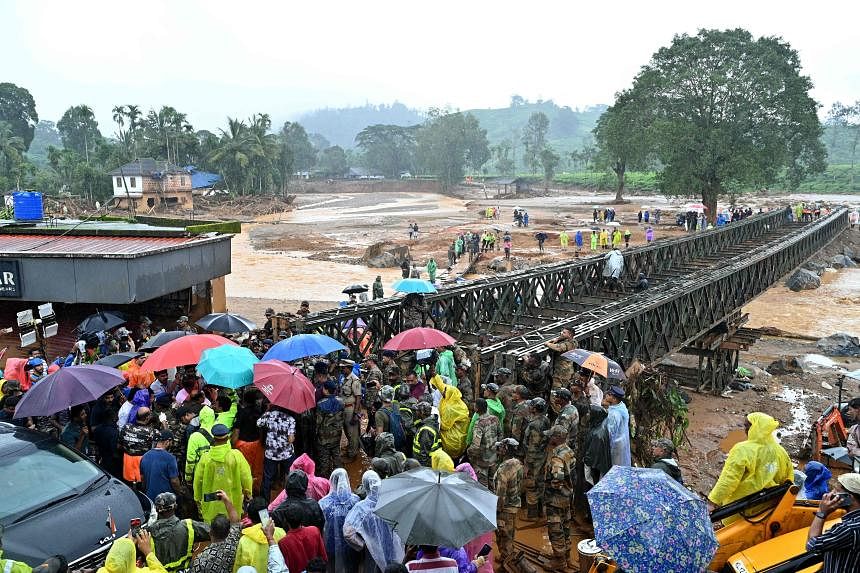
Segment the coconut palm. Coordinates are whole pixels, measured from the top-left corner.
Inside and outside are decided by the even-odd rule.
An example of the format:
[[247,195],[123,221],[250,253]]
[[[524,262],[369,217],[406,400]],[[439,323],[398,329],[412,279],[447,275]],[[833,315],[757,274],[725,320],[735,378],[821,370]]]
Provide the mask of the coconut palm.
[[13,173],[13,171],[23,160],[23,154],[25,150],[25,143],[22,137],[15,135],[11,125],[8,122],[0,121],[0,169],[0,174],[7,176]]

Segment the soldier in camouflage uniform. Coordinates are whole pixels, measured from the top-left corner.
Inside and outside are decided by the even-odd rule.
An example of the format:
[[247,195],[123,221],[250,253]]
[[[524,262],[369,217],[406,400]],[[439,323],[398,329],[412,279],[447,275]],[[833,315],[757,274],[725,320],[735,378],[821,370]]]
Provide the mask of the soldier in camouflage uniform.
[[371,461],[371,465],[382,479],[395,475],[404,471],[406,456],[401,452],[395,451],[395,442],[393,434],[388,432],[384,432],[377,435],[375,441],[375,456]]
[[522,376],[524,382],[532,396],[539,397],[545,396],[547,391],[547,384],[549,367],[546,361],[542,360],[540,356],[535,353],[530,353],[526,359]]
[[497,562],[501,564],[504,560],[513,555],[516,524],[516,517],[521,505],[521,497],[523,477],[523,463],[515,457],[520,445],[514,438],[506,438],[495,444],[499,458],[503,460],[496,470],[494,478],[494,491],[498,497],[497,506],[497,525],[496,536],[499,553]]
[[184,475],[185,462],[188,439],[187,429],[190,423],[196,416],[195,412],[188,406],[183,405],[178,408],[168,413],[168,428],[174,436],[168,449],[168,451],[175,456],[180,471],[180,475]]
[[461,399],[466,404],[470,411],[474,411],[474,384],[469,375],[468,367],[463,363],[458,363],[456,367],[456,373],[458,380],[458,389],[461,393]]
[[323,386],[323,397],[317,404],[315,411],[316,440],[318,471],[319,475],[330,475],[334,469],[342,466],[340,451],[341,436],[344,424],[344,405],[343,400],[336,396],[337,384],[332,380],[327,380]]
[[513,405],[505,419],[506,423],[510,422],[506,436],[511,437],[521,444],[524,440],[524,434],[525,428],[530,418],[528,400],[531,396],[528,390],[525,386],[517,385],[513,397]]
[[563,328],[559,336],[545,343],[545,346],[553,352],[552,359],[553,363],[552,382],[552,389],[561,388],[567,388],[574,373],[573,362],[561,356],[563,353],[577,348],[577,343],[574,338],[574,331],[570,328]]
[[547,439],[544,432],[550,428],[550,422],[546,415],[547,405],[545,399],[537,397],[528,401],[531,418],[524,432],[524,453],[525,470],[523,483],[526,495],[526,502],[528,510],[527,517],[533,520],[539,519],[541,513],[540,509],[543,503],[544,470],[547,454]]
[[579,428],[579,413],[575,405],[571,403],[572,396],[570,391],[565,388],[557,388],[552,391],[552,400],[554,408],[559,414],[553,424],[563,426],[568,433],[568,438],[567,442],[570,448],[576,453],[576,440]]
[[395,386],[400,383],[399,381],[401,377],[401,370],[396,361],[396,352],[392,350],[383,350],[381,355],[382,357],[381,368],[383,372],[383,379],[391,386],[392,375],[395,374],[398,382],[392,386]]
[[549,440],[550,452],[546,464],[544,477],[545,487],[545,505],[547,517],[547,527],[553,555],[553,566],[557,568],[572,567],[568,562],[570,550],[570,539],[571,499],[574,483],[574,454],[567,444],[567,433],[564,427],[557,425],[543,433]]
[[367,413],[369,426],[374,419],[374,413],[381,405],[379,401],[379,390],[386,383],[383,379],[383,373],[377,363],[377,358],[373,353],[365,357],[364,366],[367,370],[363,380],[365,391],[362,399],[362,403]]
[[406,384],[401,384],[395,391],[394,401],[392,406],[398,409],[400,416],[404,433],[404,443],[400,450],[409,457],[412,456],[412,446],[416,428],[416,421],[414,412],[414,408],[417,403],[416,399],[412,397],[409,388]]
[[476,413],[479,417],[473,428],[473,439],[467,451],[470,461],[480,483],[486,487],[490,487],[493,469],[495,468],[497,461],[496,449],[495,444],[502,438],[500,422],[496,416],[488,412],[486,399],[481,398],[476,401]]

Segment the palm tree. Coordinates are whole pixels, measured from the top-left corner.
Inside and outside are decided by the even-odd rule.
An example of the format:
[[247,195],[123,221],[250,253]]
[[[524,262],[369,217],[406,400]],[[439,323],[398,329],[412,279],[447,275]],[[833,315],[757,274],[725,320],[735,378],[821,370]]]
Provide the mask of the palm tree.
[[24,160],[23,156],[26,146],[23,138],[15,134],[10,124],[4,121],[0,121],[0,157],[2,170],[0,172],[4,175],[9,175]]
[[244,196],[248,177],[248,169],[257,154],[257,150],[249,134],[248,126],[242,121],[228,117],[228,130],[220,130],[221,136],[217,147],[210,153],[209,160],[218,168],[229,191],[236,192],[231,187],[235,185]]

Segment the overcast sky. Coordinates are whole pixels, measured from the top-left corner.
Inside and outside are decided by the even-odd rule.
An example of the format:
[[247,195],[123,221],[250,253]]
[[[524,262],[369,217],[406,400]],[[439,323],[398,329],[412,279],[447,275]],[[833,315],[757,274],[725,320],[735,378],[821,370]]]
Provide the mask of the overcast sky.
[[85,103],[94,108],[104,134],[115,132],[110,111],[113,105],[135,103],[146,109],[168,104],[186,113],[195,128],[215,129],[226,123],[225,117],[246,117],[255,112],[268,112],[279,122],[315,108],[398,102],[417,108],[448,105],[460,109],[506,106],[514,93],[532,100],[542,98],[573,107],[611,102],[615,92],[628,86],[637,71],[659,47],[669,44],[676,33],[696,33],[697,29],[745,27],[755,35],[780,35],[799,51],[804,70],[816,85],[812,95],[827,109],[832,102],[860,100],[860,65],[857,24],[860,19],[860,1],[814,2],[757,0],[617,2],[555,1],[351,1],[163,0],[127,1],[1,0],[0,5],[0,80],[25,86],[34,96],[40,118],[56,121],[68,106]]

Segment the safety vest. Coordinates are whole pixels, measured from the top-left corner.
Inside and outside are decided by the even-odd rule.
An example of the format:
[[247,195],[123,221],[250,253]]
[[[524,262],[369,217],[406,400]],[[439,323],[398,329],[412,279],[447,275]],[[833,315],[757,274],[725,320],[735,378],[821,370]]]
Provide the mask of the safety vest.
[[441,443],[439,439],[437,430],[431,426],[421,426],[416,433],[413,442],[413,454],[418,455],[421,451],[421,447],[419,438],[423,430],[429,431],[433,437],[433,443],[429,451],[433,451],[441,447]]
[[[194,532],[191,519],[186,519],[184,520],[187,530],[187,547],[186,554],[173,562],[163,564],[164,568],[169,571],[178,571],[184,569],[186,569],[193,554]],[[155,539],[151,537],[151,544],[153,552],[155,552]]]

